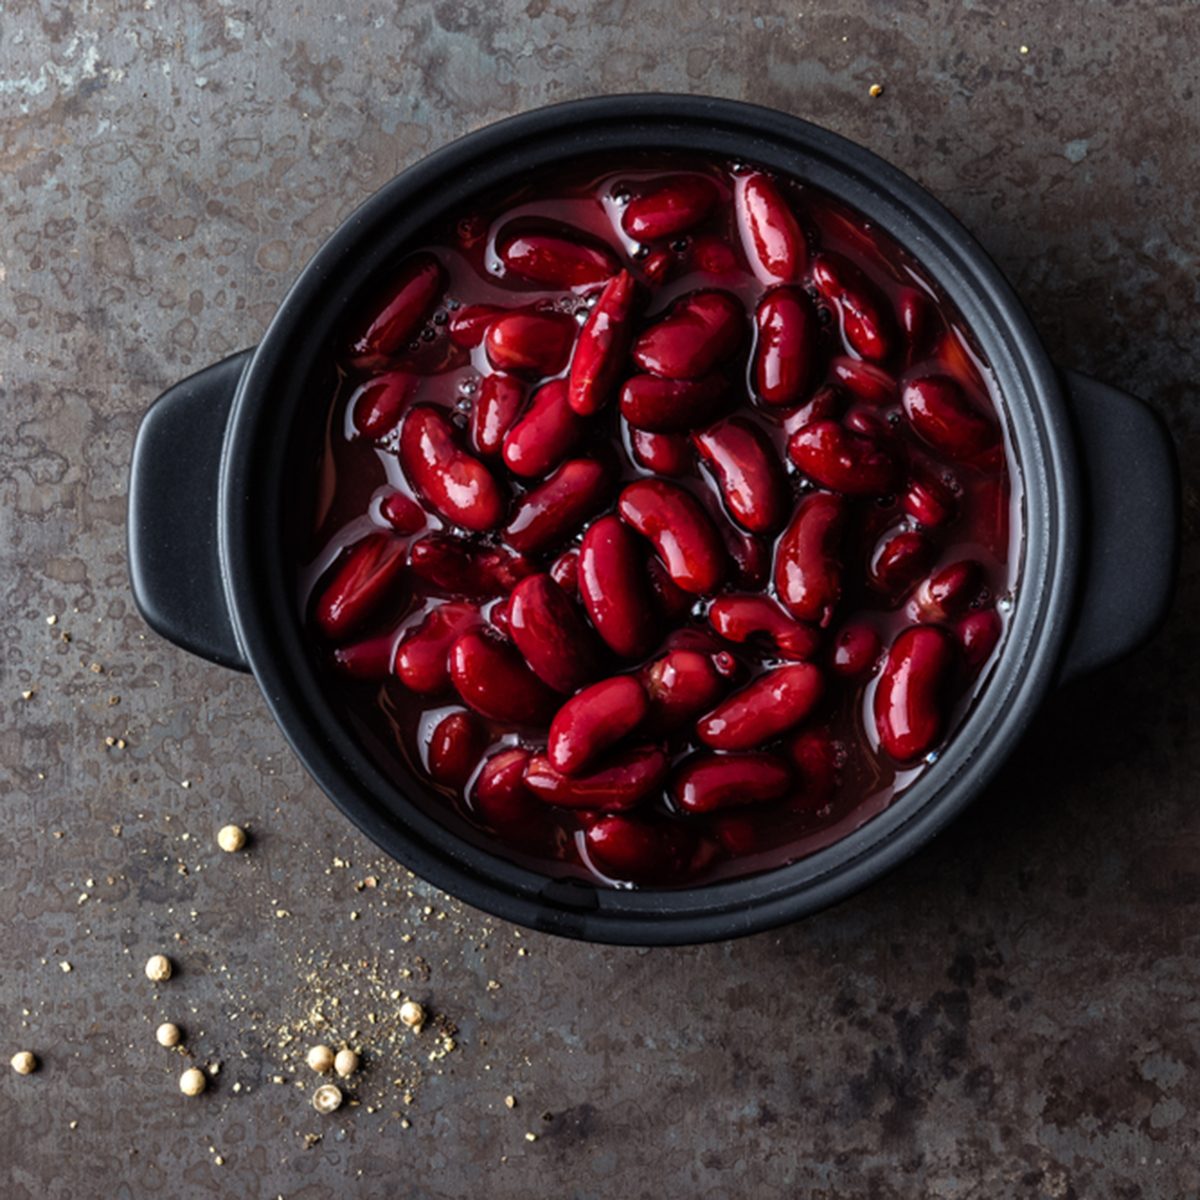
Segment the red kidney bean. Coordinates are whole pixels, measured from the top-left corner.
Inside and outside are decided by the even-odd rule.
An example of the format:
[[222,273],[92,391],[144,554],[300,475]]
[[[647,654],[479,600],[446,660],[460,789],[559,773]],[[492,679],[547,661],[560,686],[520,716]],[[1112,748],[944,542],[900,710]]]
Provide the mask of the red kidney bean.
[[596,676],[598,669],[599,648],[591,631],[570,599],[548,574],[536,574],[523,579],[513,591],[509,602],[508,621],[511,638],[535,674],[556,691],[570,694]]
[[892,255],[885,251],[871,228],[866,227],[849,213],[827,208],[819,211],[821,230],[821,243],[833,245],[841,243],[847,246],[848,252],[873,268],[901,281],[907,277],[898,271]]
[[920,359],[928,348],[938,321],[934,304],[926,293],[912,287],[902,289],[896,299],[896,309],[899,323],[907,345],[906,360],[910,365]]
[[403,596],[398,587],[404,569],[405,543],[387,532],[371,533],[349,549],[316,600],[315,615],[318,626],[329,639],[339,640],[352,633],[374,615],[390,600],[394,602]]
[[805,395],[814,370],[814,364],[818,349],[819,326],[814,306],[806,293],[798,287],[776,287],[767,292],[758,303],[755,314],[757,337],[754,360],[754,378],[757,395],[765,403],[772,406],[792,406],[800,403]]
[[816,491],[801,500],[789,525],[779,541],[776,552],[774,581],[777,596],[795,618],[825,627],[832,619],[834,609],[841,595],[841,575],[840,549],[846,516],[846,503],[839,495]]
[[995,444],[999,436],[997,428],[983,412],[973,407],[960,386],[947,375],[934,375],[911,381],[903,390],[902,403],[909,421],[916,433],[938,451],[955,459],[971,458]]
[[640,262],[641,273],[647,283],[655,287],[660,286],[672,272],[672,268],[677,262],[676,256],[668,250],[659,250],[650,254]]
[[391,673],[394,645],[396,638],[394,631],[338,648],[334,652],[334,660],[340,672],[351,678],[367,681],[377,681],[387,678]]
[[968,615],[958,622],[955,630],[967,667],[974,672],[982,667],[994,650],[1002,633],[1002,622],[994,609],[986,609]]
[[693,650],[711,657],[715,666],[724,679],[733,674],[725,660],[732,658],[720,639],[708,627],[688,624],[679,626],[669,631],[663,641],[663,647],[668,650],[682,649]]
[[888,445],[894,442],[893,430],[887,419],[876,410],[857,405],[846,413],[842,422],[845,428],[851,432],[862,436],[881,445]]
[[863,677],[871,672],[879,658],[881,650],[881,639],[875,629],[863,623],[852,623],[845,626],[837,635],[830,660],[833,670],[841,676],[853,679]]
[[581,440],[587,425],[572,409],[567,401],[567,385],[565,380],[557,379],[546,383],[534,393],[529,407],[504,438],[503,457],[506,467],[521,478],[535,478],[546,474],[561,462]]
[[349,401],[354,427],[363,436],[374,439],[383,438],[395,429],[418,386],[419,377],[408,371],[394,370],[372,378],[358,388]]
[[525,400],[525,387],[518,378],[503,372],[495,372],[484,377],[479,386],[478,393],[472,408],[469,431],[472,449],[482,457],[493,458],[500,454],[506,435],[519,416]]
[[788,805],[793,811],[806,812],[819,811],[831,802],[839,785],[839,750],[830,733],[823,729],[804,730],[788,741],[785,752],[793,767],[795,783]]
[[535,571],[536,567],[524,556],[502,547],[474,550],[461,539],[443,534],[428,534],[411,545],[409,564],[414,573],[443,591],[478,597],[484,597],[510,591],[519,580]]
[[731,584],[746,590],[759,590],[766,586],[771,570],[771,547],[767,540],[746,531],[722,517],[715,519],[724,542],[732,567]]
[[694,463],[692,443],[686,434],[657,434],[634,428],[629,428],[629,438],[632,458],[639,466],[664,476],[678,477],[689,473]]
[[821,672],[809,662],[770,669],[724,701],[695,725],[698,738],[713,749],[730,751],[754,749],[774,739],[805,720],[822,697],[824,688]]
[[920,625],[907,628],[898,635],[891,647],[876,690],[873,707],[876,728],[882,750],[899,763],[912,762],[924,756],[936,746],[944,731],[948,715],[949,690],[955,666],[954,644],[944,630],[937,626]]
[[473,808],[491,828],[511,833],[513,826],[528,826],[541,819],[543,810],[534,799],[525,785],[524,777],[531,753],[523,748],[516,747],[499,751],[488,758],[477,777],[470,799]]
[[845,341],[852,350],[866,359],[883,361],[891,354],[895,338],[893,320],[885,299],[861,270],[843,257],[822,253],[814,260],[812,275],[814,283],[821,293],[838,311]]
[[563,289],[582,288],[605,282],[615,274],[619,268],[615,257],[609,249],[577,230],[564,230],[562,234],[551,232],[521,232],[502,234],[497,245],[498,255],[506,268],[532,282]]
[[643,371],[669,379],[699,378],[735,354],[743,343],[745,314],[738,300],[728,292],[709,289],[689,293],[675,302],[665,315],[643,332],[634,343],[632,354],[634,360]]
[[744,857],[754,852],[760,844],[757,823],[752,819],[732,813],[721,815],[713,819],[712,824],[718,840],[725,851],[732,858]]
[[697,649],[672,649],[645,669],[645,688],[649,701],[649,712],[645,725],[656,734],[669,734],[681,728],[712,707],[725,692],[727,685],[725,678],[717,668],[712,655]]
[[500,317],[509,313],[511,309],[493,305],[477,304],[462,307],[451,313],[447,323],[448,336],[455,345],[463,349],[474,349],[482,342],[489,326]]
[[892,534],[881,541],[873,553],[868,568],[870,582],[884,594],[895,597],[910,589],[929,568],[937,554],[937,547],[919,530],[906,530]]
[[658,433],[689,431],[703,424],[728,403],[730,395],[730,385],[722,375],[710,374],[694,379],[668,379],[649,374],[638,374],[627,380],[622,387],[620,395],[620,411],[629,424],[639,430]]
[[951,522],[957,514],[958,501],[953,489],[943,480],[928,472],[919,470],[910,471],[908,485],[902,500],[903,509],[909,517],[928,528],[936,528]]
[[495,368],[506,371],[525,372],[543,376],[556,374],[566,366],[577,328],[573,320],[563,312],[515,311],[498,318],[489,325],[484,340],[488,360]]
[[802,661],[812,659],[820,646],[820,637],[815,630],[793,619],[770,598],[762,595],[720,596],[710,606],[708,616],[713,629],[723,638],[736,644],[745,644],[758,637],[766,639],[777,653],[786,658]]
[[641,658],[652,648],[658,632],[653,602],[646,580],[644,557],[635,536],[616,516],[607,515],[594,522],[585,533],[580,546],[578,576],[580,594],[591,621],[600,636],[615,653],[624,658]]
[[883,369],[871,363],[843,356],[835,358],[829,363],[829,372],[835,382],[861,400],[878,407],[887,407],[899,402],[899,389],[896,379]]
[[642,684],[633,676],[620,674],[585,688],[565,702],[551,721],[548,738],[547,757],[556,770],[568,775],[579,775],[608,749],[625,738],[641,724],[648,712],[648,701]]
[[411,408],[401,427],[399,451],[400,462],[409,483],[417,493],[452,523],[475,532],[485,531],[498,525],[503,516],[505,504],[500,486],[486,466],[459,446],[455,429],[443,410],[424,405]]
[[735,207],[745,255],[756,276],[764,284],[792,283],[798,280],[807,265],[807,247],[803,231],[774,181],[762,172],[751,172],[737,178],[735,184]]
[[733,248],[723,239],[713,236],[702,236],[694,239],[691,249],[691,261],[695,269],[719,277],[728,277],[738,272],[738,260]]
[[551,565],[549,574],[559,586],[568,596],[575,597],[579,596],[579,581],[578,576],[580,550],[573,548],[563,552]]
[[719,485],[729,512],[744,528],[755,533],[767,533],[778,529],[787,518],[791,498],[785,475],[774,446],[762,431],[746,417],[732,416],[719,421],[694,437],[695,444],[703,460],[711,469]]
[[618,501],[618,511],[624,521],[651,542],[675,584],[692,595],[710,593],[719,586],[726,567],[726,558],[719,534],[701,505],[691,494],[674,484],[655,479],[638,481],[623,488]]
[[477,552],[473,558],[473,569],[479,581],[480,588],[492,592],[510,590],[522,579],[536,569],[534,565],[526,556],[502,546]]
[[765,753],[714,754],[700,753],[687,757],[674,773],[670,785],[670,792],[677,806],[686,813],[705,813],[735,806],[779,800],[786,796],[792,784],[793,772],[787,760],[776,754]]
[[692,840],[687,831],[661,823],[653,823],[623,815],[608,815],[589,823],[585,828],[584,837],[588,854],[599,868],[609,877],[631,882],[641,882],[653,879],[678,879],[688,867],[688,848]]
[[386,293],[387,299],[374,309],[370,318],[352,339],[351,348],[354,362],[358,365],[394,356],[407,345],[431,313],[444,286],[445,272],[433,254],[419,253],[413,255],[402,264]]
[[609,472],[601,462],[590,459],[573,459],[567,461],[542,483],[533,488],[522,497],[505,531],[505,537],[514,548],[525,553],[537,553],[549,548],[573,534],[586,519],[604,505],[608,498]]
[[427,515],[422,507],[402,492],[394,491],[384,497],[380,503],[380,514],[396,532],[406,535],[417,533],[424,529],[428,523]]
[[637,746],[609,758],[606,766],[589,774],[570,776],[556,770],[545,755],[536,755],[531,758],[525,774],[526,785],[537,798],[553,805],[603,811],[620,811],[632,808],[663,785],[670,766],[663,750],[653,746]]
[[571,363],[567,395],[571,409],[582,417],[595,414],[605,405],[620,376],[631,339],[636,287],[633,277],[626,271],[622,271],[606,284],[581,331]]
[[714,182],[704,176],[688,174],[669,177],[653,188],[630,200],[623,211],[621,222],[624,232],[630,237],[643,242],[670,238],[702,222],[718,201],[719,193]]
[[488,719],[520,725],[532,725],[544,720],[556,705],[555,693],[535,675],[512,646],[479,629],[462,635],[451,647],[449,658],[450,679],[464,703]]
[[694,597],[676,584],[667,569],[659,559],[651,558],[646,564],[646,573],[650,588],[657,603],[657,608],[669,623],[683,618],[690,610],[694,603]]
[[448,658],[451,647],[461,636],[482,624],[482,618],[475,606],[463,603],[447,602],[430,611],[416,627],[405,633],[397,647],[393,669],[394,673],[409,690],[419,694],[431,694],[445,690],[450,684]]
[[933,356],[940,360],[947,372],[963,387],[973,393],[986,394],[986,385],[976,360],[968,350],[960,331],[954,328],[946,329],[936,345]]
[[982,565],[974,560],[960,560],[943,567],[921,583],[907,609],[914,620],[922,622],[944,622],[964,614],[986,585],[986,573]]
[[486,744],[486,733],[472,714],[465,712],[454,712],[443,718],[434,729],[429,742],[427,762],[430,775],[437,782],[449,787],[460,788],[465,786],[476,767]]
[[826,385],[819,388],[806,404],[783,414],[782,428],[789,437],[809,425],[839,418],[844,408],[844,398],[841,390],[832,386]]
[[788,444],[789,455],[798,468],[819,484],[848,495],[885,495],[895,484],[897,472],[896,463],[892,456],[872,439],[849,431],[834,421],[819,421],[805,426],[792,436]]

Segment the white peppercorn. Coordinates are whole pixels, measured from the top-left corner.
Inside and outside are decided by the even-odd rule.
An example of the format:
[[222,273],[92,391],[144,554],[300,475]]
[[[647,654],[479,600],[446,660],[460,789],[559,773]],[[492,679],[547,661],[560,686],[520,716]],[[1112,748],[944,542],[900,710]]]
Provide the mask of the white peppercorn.
[[147,961],[144,969],[147,978],[154,982],[163,982],[170,979],[173,971],[172,964],[169,958],[162,954],[154,954]]

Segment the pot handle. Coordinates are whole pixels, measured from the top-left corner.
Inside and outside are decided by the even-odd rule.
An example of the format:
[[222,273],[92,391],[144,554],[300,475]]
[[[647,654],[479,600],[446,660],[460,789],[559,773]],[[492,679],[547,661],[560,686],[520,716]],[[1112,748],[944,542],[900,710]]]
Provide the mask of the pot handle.
[[218,514],[220,465],[228,419],[239,382],[253,352],[248,350],[217,363],[174,385],[157,399],[142,419],[133,447],[128,504],[128,558],[133,597],[142,616],[155,631],[186,650],[224,666],[248,672],[249,666],[238,639],[227,600],[219,549]]
[[1063,375],[1067,405],[1081,450],[1081,468],[1086,518],[1081,586],[1073,629],[1060,671],[1059,683],[1065,683],[1125,656],[1149,639],[1166,616],[1176,580],[1180,536],[1180,478],[1173,440],[1160,416],[1138,399],[1079,373],[1065,369]]

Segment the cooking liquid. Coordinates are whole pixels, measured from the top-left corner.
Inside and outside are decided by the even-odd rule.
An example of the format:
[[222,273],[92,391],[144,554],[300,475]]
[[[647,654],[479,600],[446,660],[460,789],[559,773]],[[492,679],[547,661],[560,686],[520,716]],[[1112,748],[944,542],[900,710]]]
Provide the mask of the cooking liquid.
[[[393,364],[425,376],[411,402],[443,406],[464,429],[481,379],[490,369],[482,345],[471,352],[455,346],[445,332],[449,312],[469,304],[535,305],[572,314],[582,324],[589,308],[586,297],[536,286],[505,269],[494,249],[498,232],[516,220],[573,227],[612,247],[636,276],[647,252],[620,230],[622,202],[643,183],[677,172],[703,173],[717,183],[723,198],[706,220],[671,242],[672,268],[638,324],[641,329],[676,298],[699,288],[722,287],[742,300],[750,316],[764,289],[743,258],[732,200],[732,176],[744,166],[702,158],[657,154],[612,172],[585,161],[528,178],[522,187],[453,217],[421,247],[434,253],[447,272],[446,294],[423,331]],[[313,511],[308,560],[297,567],[297,595],[332,699],[387,771],[402,762],[427,782],[428,797],[411,797],[486,848],[552,876],[574,875],[623,887],[629,882],[608,878],[586,855],[580,811],[543,805],[542,828],[504,839],[480,824],[469,800],[470,784],[462,792],[437,785],[425,769],[429,738],[441,717],[464,708],[452,690],[436,698],[412,694],[394,677],[382,683],[356,682],[337,670],[310,616],[318,585],[344,549],[372,531],[390,528],[378,510],[382,499],[395,490],[414,496],[397,457],[398,430],[378,444],[356,434],[349,401],[368,376],[344,366],[336,348],[330,347],[339,364],[318,461],[306,464],[301,502]],[[836,842],[881,812],[937,758],[937,751],[915,765],[900,768],[879,750],[870,708],[879,670],[865,680],[846,680],[826,668],[836,633],[849,618],[875,627],[885,653],[897,633],[913,622],[903,613],[909,592],[897,602],[872,589],[866,572],[871,553],[884,531],[913,527],[901,506],[902,486],[894,497],[853,499],[844,560],[842,600],[817,661],[826,676],[825,700],[807,724],[829,727],[839,744],[839,782],[833,799],[818,811],[794,810],[785,802],[746,806],[707,815],[680,814],[665,793],[638,810],[687,824],[699,837],[694,873],[651,883],[672,886],[743,876],[788,863]],[[952,373],[979,407],[1000,411],[995,380],[958,314],[910,256],[878,228],[814,187],[776,177],[815,250],[834,251],[853,262],[893,304],[902,289],[917,287],[930,297],[940,328],[924,340],[929,354],[894,371],[899,382],[934,373]],[[960,512],[951,525],[932,531],[940,552],[935,568],[970,557],[985,567],[989,585],[978,606],[994,606],[1005,625],[1013,603],[1021,536],[1021,502],[1009,447],[998,469],[943,462],[913,433],[898,405],[884,411],[909,462],[926,463],[937,475],[953,474]],[[353,640],[393,630],[395,642],[445,600],[462,598],[432,587],[409,571],[395,601]],[[653,475],[633,462],[614,398],[592,421],[595,430],[575,454],[612,457],[624,482]],[[788,463],[779,411],[755,404],[745,354],[746,398],[735,411],[756,423],[776,445],[797,499],[813,486]],[[737,273],[714,276],[694,263],[698,239],[723,239],[737,256]],[[546,731],[515,729],[479,718],[493,742],[480,764],[496,749],[516,745],[542,751]],[[715,823],[730,814],[753,825],[753,849],[734,856],[720,844]],[[698,463],[686,477],[672,477],[718,516],[724,511],[718,492]],[[1004,644],[1003,635],[991,659],[957,701],[943,747],[979,695]],[[825,360],[847,354],[833,312],[819,301]],[[728,646],[752,676],[785,661],[742,646]],[[711,632],[703,599],[676,626]],[[704,747],[685,734],[667,744],[674,761]],[[641,664],[611,656],[600,677],[637,670]],[[573,539],[535,558],[543,570],[580,537],[589,520]],[[499,466],[514,499],[540,482],[524,484]],[[426,532],[457,532],[431,512]],[[474,545],[501,545],[502,533],[471,536]],[[644,662],[662,656],[661,643]],[[748,591],[729,582],[724,591]]]

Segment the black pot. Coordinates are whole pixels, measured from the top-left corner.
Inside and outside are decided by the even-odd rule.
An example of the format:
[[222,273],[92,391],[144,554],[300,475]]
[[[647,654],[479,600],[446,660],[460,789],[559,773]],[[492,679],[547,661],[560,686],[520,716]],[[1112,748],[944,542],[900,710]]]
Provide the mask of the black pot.
[[[530,927],[589,940],[633,944],[676,944],[731,937],[788,922],[847,896],[908,857],[976,796],[1011,752],[1053,687],[1130,651],[1150,635],[1165,614],[1173,584],[1178,540],[1178,477],[1172,442],[1154,413],[1126,394],[1051,364],[1022,306],[992,262],[952,216],[909,178],[859,146],[787,114],[725,100],[671,95],[600,97],[532,111],[475,132],[432,154],[388,183],[337,229],[299,276],[258,347],[212,366],[165,392],[145,416],[134,448],[129,507],[130,568],[136,601],[148,624],[177,644],[216,662],[254,673],[274,715],[300,758],[335,803],[373,840],[417,874],[471,904]],[[344,306],[445,210],[526,171],[579,153],[680,148],[755,161],[818,185],[867,214],[920,260],[961,311],[996,373],[1024,494],[1024,541],[1019,590],[1002,654],[983,696],[938,761],[885,811],[848,837],[800,862],[746,879],[681,890],[609,890],[535,874],[464,841],[409,800],[423,785],[387,777],[355,741],[323,692],[298,619],[282,538],[287,450],[300,395]]]

